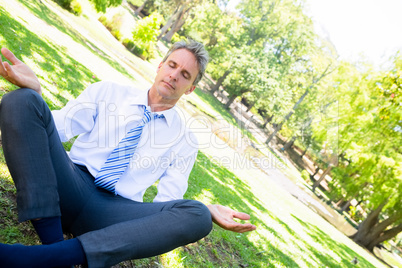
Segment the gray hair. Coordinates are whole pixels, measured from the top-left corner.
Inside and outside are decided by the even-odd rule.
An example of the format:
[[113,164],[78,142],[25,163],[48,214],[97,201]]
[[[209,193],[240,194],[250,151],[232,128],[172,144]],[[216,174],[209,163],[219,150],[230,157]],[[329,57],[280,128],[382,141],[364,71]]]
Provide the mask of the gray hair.
[[193,83],[193,85],[197,85],[198,83],[202,78],[205,72],[209,59],[208,53],[205,49],[203,44],[193,40],[189,39],[187,40],[182,40],[175,43],[174,43],[165,56],[161,62],[165,62],[169,56],[170,55],[175,51],[179,49],[186,49],[192,53],[195,57],[198,65],[199,71],[199,72],[196,78]]

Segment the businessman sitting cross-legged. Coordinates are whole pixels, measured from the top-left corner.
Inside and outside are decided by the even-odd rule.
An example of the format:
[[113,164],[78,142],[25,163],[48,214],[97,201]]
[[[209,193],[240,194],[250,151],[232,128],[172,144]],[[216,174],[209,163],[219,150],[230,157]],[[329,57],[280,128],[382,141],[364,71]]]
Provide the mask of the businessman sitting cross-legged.
[[[207,61],[207,54],[202,44],[192,41],[182,41],[174,44],[158,67],[155,80],[148,92],[110,82],[99,82],[90,86],[76,99],[71,101],[61,110],[51,112],[41,96],[41,87],[38,79],[31,69],[19,60],[8,50],[4,48],[0,51],[11,63],[0,61],[0,75],[21,88],[4,95],[0,105],[0,123],[4,153],[8,167],[17,189],[17,207],[20,221],[31,221],[43,245],[31,246],[0,244],[0,267],[65,267],[77,264],[86,264],[90,267],[108,267],[125,260],[143,258],[158,255],[183,245],[197,241],[208,234],[212,227],[212,221],[225,229],[237,232],[254,231],[255,225],[238,223],[233,218],[248,220],[249,216],[220,205],[205,205],[197,201],[182,199],[187,187],[187,181],[198,151],[195,137],[187,128],[175,105],[182,95],[191,93],[205,72]],[[158,192],[153,203],[142,203],[144,191],[159,179]],[[78,135],[68,155],[63,149],[62,142]],[[73,234],[75,238],[63,241],[62,229]]]

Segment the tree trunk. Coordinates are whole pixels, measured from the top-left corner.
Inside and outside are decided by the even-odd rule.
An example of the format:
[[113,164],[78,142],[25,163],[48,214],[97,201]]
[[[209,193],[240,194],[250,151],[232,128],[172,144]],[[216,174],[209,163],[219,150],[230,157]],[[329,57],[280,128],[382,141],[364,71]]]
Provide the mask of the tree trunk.
[[224,74],[220,77],[214,86],[212,87],[211,92],[213,94],[218,91],[220,87],[223,83],[227,76],[231,73],[231,69],[227,69],[229,70],[226,70]]
[[236,95],[232,95],[234,96],[231,96],[225,106],[226,109],[229,109],[231,104],[233,103],[237,96]]
[[349,237],[355,242],[365,247],[369,250],[372,251],[375,246],[382,242],[390,239],[394,237],[402,231],[402,223],[393,228],[385,230],[389,226],[401,219],[400,213],[392,215],[386,219],[379,223],[379,216],[382,210],[387,203],[389,199],[388,198],[374,210],[370,212],[366,219],[360,224],[358,230],[355,234]]
[[282,148],[283,151],[288,150],[294,143],[296,139],[296,136],[293,136]]
[[308,145],[304,151],[303,152],[301,156],[300,156],[302,159],[307,152],[311,144],[308,144]]
[[313,175],[311,175],[311,178],[314,179],[315,175],[317,175],[320,169],[318,165]]
[[247,46],[251,46],[251,44],[255,41],[254,38],[255,33],[256,29],[254,28],[252,28],[250,33],[249,35],[249,39],[247,43]]
[[348,200],[345,204],[346,205],[342,206],[340,213],[342,214],[345,210],[346,212],[349,207],[351,202],[351,200]]
[[149,0],[145,0],[142,5],[135,10],[135,15],[139,15],[145,6],[146,4]]
[[293,106],[292,110],[286,115],[284,119],[278,126],[274,131],[268,138],[265,142],[267,144],[271,141],[276,134],[280,131],[284,123],[288,121],[300,104],[302,102],[309,92],[309,91],[312,86],[312,84],[303,94],[299,99],[297,103]]
[[265,128],[269,122],[271,122],[274,116],[273,113],[271,116],[267,117],[262,127]]
[[166,34],[162,39],[169,43],[170,43],[173,36],[184,24],[185,23],[185,19],[181,18],[183,19],[177,21],[171,28],[167,34],[166,32]]
[[248,106],[246,112],[248,112],[253,108],[256,103],[255,101],[254,103]]
[[331,163],[330,163],[328,167],[316,182],[314,183],[312,187],[312,191],[315,192],[315,190],[325,178],[325,177],[331,170],[333,166]]
[[376,246],[380,243],[390,239],[396,236],[401,232],[402,232],[402,223],[397,226],[386,231],[380,236],[376,239],[373,240],[367,247],[368,250],[372,252],[375,246]]
[[157,38],[157,40],[159,40],[165,35],[168,30],[172,25],[179,13],[180,14],[184,8],[184,6],[181,6],[179,10],[178,6],[172,16],[168,19],[167,23],[162,27],[161,32]]
[[342,203],[344,201],[344,197],[343,197],[337,201],[335,205],[337,207],[339,207]]
[[170,43],[173,36],[184,24],[187,18],[188,13],[191,8],[189,8],[185,10],[184,9],[185,6],[183,5],[181,9],[179,11],[177,17],[169,31],[167,32],[165,36],[162,37],[162,40],[164,40]]
[[275,126],[273,133],[270,134],[270,135],[265,142],[266,144],[270,144],[269,143],[276,135],[282,127],[283,126],[283,122],[281,122],[276,128]]
[[390,225],[396,221],[400,218],[399,215],[396,214],[391,216],[379,223],[375,225],[375,230],[371,231],[369,236],[368,237],[368,238],[373,239],[376,237],[377,237]]

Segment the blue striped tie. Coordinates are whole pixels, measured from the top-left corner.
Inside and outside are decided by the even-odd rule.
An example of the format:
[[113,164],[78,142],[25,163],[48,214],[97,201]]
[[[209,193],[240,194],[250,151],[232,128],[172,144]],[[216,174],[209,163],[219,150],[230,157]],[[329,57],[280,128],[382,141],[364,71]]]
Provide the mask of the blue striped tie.
[[144,115],[139,125],[129,131],[126,135],[112,152],[98,173],[95,178],[95,186],[103,188],[114,193],[115,191],[115,186],[121,176],[125,171],[130,161],[130,160],[136,149],[141,136],[142,131],[145,125],[153,119],[160,118],[164,118],[164,115],[152,114],[144,107]]

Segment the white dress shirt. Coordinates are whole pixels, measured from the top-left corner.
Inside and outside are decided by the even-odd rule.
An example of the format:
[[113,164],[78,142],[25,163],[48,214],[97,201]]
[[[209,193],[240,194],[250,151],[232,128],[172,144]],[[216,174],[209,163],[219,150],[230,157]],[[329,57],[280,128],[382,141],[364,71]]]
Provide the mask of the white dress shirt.
[[[64,142],[78,135],[70,151],[69,155],[74,163],[86,166],[94,178],[110,154],[129,130],[137,126],[143,115],[144,105],[150,111],[148,104],[148,91],[144,91],[125,85],[121,85],[111,82],[98,82],[85,89],[79,97],[67,103],[65,107],[60,110],[52,111],[54,119],[60,138]],[[116,184],[116,194],[137,201],[143,201],[143,196],[147,188],[153,184],[159,179],[158,193],[153,202],[160,202],[178,199],[182,199],[188,185],[188,178],[195,161],[198,149],[198,145],[195,135],[187,128],[180,109],[175,106],[170,109],[157,113],[163,114],[165,118],[153,120],[145,125],[140,141],[127,169]]]

